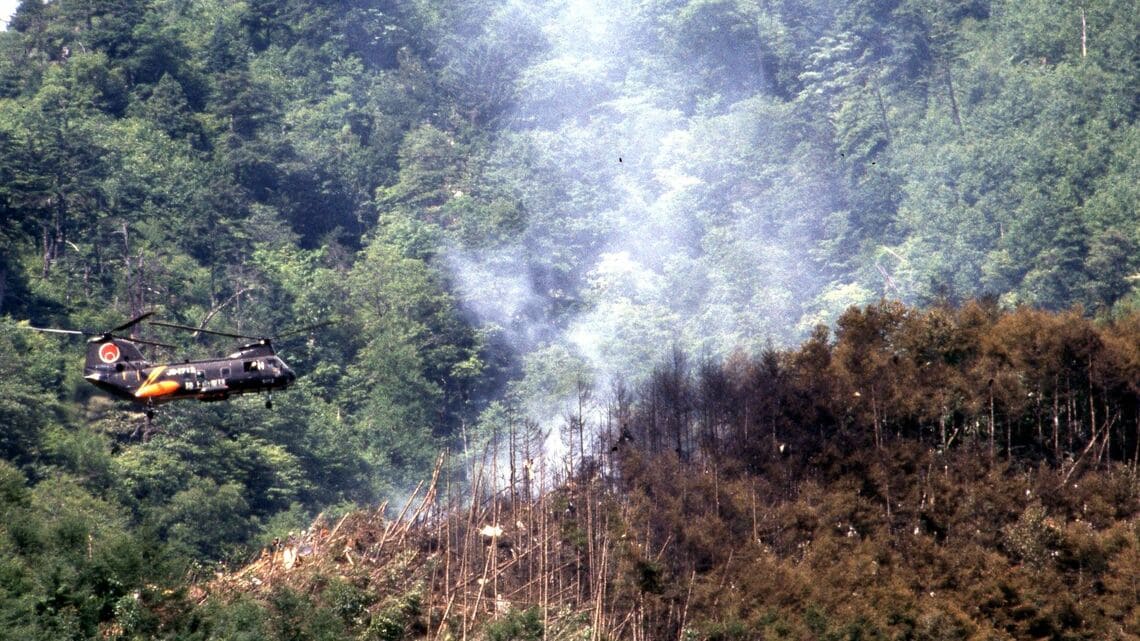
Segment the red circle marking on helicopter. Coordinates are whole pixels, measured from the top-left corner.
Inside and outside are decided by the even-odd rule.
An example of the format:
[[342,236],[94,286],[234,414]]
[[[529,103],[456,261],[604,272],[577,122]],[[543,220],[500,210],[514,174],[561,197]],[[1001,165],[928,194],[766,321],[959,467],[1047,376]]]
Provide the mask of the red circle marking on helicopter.
[[105,363],[113,363],[120,358],[120,351],[116,344],[112,343],[106,343],[99,348],[99,358]]

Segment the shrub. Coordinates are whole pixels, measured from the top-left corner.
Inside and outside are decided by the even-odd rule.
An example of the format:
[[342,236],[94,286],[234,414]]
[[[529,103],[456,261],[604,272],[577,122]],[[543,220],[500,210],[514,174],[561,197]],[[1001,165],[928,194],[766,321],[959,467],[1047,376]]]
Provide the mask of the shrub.
[[510,612],[503,618],[487,625],[485,631],[487,641],[539,641],[543,640],[544,630],[541,608],[533,607],[525,610]]

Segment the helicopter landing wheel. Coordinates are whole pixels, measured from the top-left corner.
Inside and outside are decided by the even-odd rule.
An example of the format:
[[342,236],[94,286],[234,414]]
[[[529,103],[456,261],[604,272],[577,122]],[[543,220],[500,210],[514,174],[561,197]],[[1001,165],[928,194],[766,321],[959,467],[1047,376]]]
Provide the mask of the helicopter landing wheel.
[[270,409],[270,411],[273,407],[273,402],[272,398],[270,398],[266,400],[265,405],[266,409]]

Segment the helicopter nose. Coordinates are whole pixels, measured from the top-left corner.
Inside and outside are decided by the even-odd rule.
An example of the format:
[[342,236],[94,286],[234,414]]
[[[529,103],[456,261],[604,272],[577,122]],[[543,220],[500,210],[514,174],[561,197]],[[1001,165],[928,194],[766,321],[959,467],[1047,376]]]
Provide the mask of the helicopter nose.
[[286,367],[283,372],[284,379],[286,385],[290,385],[294,383],[296,379],[296,375],[294,371],[290,368]]

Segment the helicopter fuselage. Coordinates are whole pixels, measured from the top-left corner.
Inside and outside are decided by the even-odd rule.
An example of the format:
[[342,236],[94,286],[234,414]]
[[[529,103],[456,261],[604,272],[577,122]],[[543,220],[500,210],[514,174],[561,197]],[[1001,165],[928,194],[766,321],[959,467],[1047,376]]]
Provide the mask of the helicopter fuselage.
[[118,397],[150,405],[183,399],[206,401],[224,400],[234,395],[287,389],[296,379],[295,374],[274,352],[268,341],[245,345],[225,358],[185,361],[180,363],[152,364],[131,355],[138,353],[126,339],[94,341],[91,350],[96,358],[89,358],[84,374],[85,378],[98,387]]

